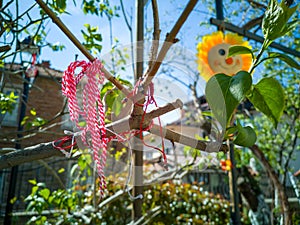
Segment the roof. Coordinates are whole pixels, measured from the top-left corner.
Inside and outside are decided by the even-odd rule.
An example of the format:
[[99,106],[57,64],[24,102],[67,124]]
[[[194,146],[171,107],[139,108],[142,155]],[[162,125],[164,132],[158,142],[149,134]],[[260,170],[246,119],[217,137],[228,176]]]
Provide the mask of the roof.
[[[50,62],[48,61],[42,61],[42,63],[39,63],[34,66],[37,68],[39,76],[45,77],[49,77],[62,78],[63,74],[63,71],[51,68],[50,67]],[[12,64],[10,63],[5,63],[4,67],[4,71],[8,71],[13,72],[20,73],[26,69],[21,64],[17,63]]]

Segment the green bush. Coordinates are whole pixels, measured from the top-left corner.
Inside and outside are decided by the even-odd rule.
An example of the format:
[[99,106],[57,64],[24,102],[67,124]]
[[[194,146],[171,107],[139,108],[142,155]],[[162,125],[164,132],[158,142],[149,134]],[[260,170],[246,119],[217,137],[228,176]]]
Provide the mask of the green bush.
[[220,195],[214,195],[210,193],[201,191],[201,186],[194,184],[175,184],[171,182],[168,182],[161,185],[150,186],[149,189],[145,190],[144,197],[144,213],[160,205],[160,214],[152,218],[148,224],[214,224],[228,224],[230,216],[229,207],[229,202],[221,197]]
[[[99,209],[99,203],[104,201],[118,191],[124,188],[113,181],[108,181],[107,197],[99,200],[99,196],[94,196],[91,186],[87,185],[78,186],[65,190],[56,190],[52,192],[43,184],[34,181],[30,181],[33,185],[32,192],[25,200],[28,204],[27,211],[37,212],[38,216],[32,217],[27,224],[44,224],[45,220],[49,224],[64,224],[68,225],[79,224],[125,224],[131,222],[131,216],[132,202],[127,192],[121,195],[113,201]],[[229,213],[229,202],[224,199],[220,196],[201,191],[201,186],[196,184],[175,184],[171,181],[166,183],[149,186],[144,188],[143,211],[144,218],[147,224],[228,224],[230,216]],[[51,210],[57,210],[49,216],[42,213],[45,210]]]

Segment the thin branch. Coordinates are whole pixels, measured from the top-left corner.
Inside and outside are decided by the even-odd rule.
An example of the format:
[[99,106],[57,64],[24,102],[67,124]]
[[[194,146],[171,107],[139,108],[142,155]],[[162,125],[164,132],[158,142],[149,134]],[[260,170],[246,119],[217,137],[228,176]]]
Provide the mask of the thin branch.
[[264,10],[268,7],[267,6],[256,1],[251,0],[247,0],[250,5],[255,8],[259,8]]
[[178,99],[175,102],[166,104],[165,106],[161,107],[158,108],[146,114],[149,119],[152,120],[154,118],[158,117],[167,113],[174,109],[180,108],[181,110],[183,106],[183,105],[182,101]]
[[251,150],[254,155],[262,164],[266,170],[273,184],[277,189],[279,194],[279,198],[281,202],[281,210],[284,215],[285,224],[287,225],[290,224],[290,218],[291,220],[290,213],[290,206],[288,200],[288,198],[285,192],[284,187],[280,182],[278,177],[275,171],[270,164],[259,147],[257,145],[253,145],[255,146],[250,147]]
[[172,29],[169,34],[166,35],[165,41],[159,52],[156,62],[155,62],[150,70],[144,76],[143,86],[146,87],[149,85],[156,74],[166,55],[171,46],[179,40],[175,38],[184,23],[195,6],[198,1],[199,0],[190,0],[187,5],[186,7],[180,16]]
[[162,206],[160,205],[161,206],[156,206],[156,207],[148,211],[140,218],[131,225],[145,225],[151,223],[152,219],[159,215],[162,211]]
[[0,52],[6,52],[10,50],[11,48],[11,46],[9,45],[3,45],[5,46],[0,46]]
[[[19,132],[17,131],[13,132],[5,133],[2,135],[0,137],[1,138],[8,141],[8,143],[17,143],[18,141],[27,139],[33,137],[38,134],[43,133],[43,134],[50,133],[46,131],[56,126],[58,126],[64,123],[66,121],[62,121],[60,122],[54,123],[42,128],[42,126],[41,126],[37,129],[31,129],[30,131],[28,130],[23,131]],[[15,135],[17,134],[22,134],[22,137],[18,138],[9,138],[7,137],[11,135]],[[62,134],[60,133],[54,133],[58,136],[60,136]]]
[[[2,3],[1,5],[1,9],[0,7],[1,11],[4,11],[8,6],[14,2],[14,0],[10,0],[12,1],[7,2],[5,6],[4,5],[2,9]],[[2,2],[2,1],[1,0],[1,2]]]
[[198,140],[196,139],[177,132],[166,128],[162,128],[157,125],[153,125],[153,126],[150,130],[150,132],[159,136],[160,136],[160,129],[162,129],[162,133],[164,134],[164,138],[169,140],[175,142],[203,151],[210,152],[220,152],[218,151],[227,152],[229,148],[225,145],[221,143],[211,143],[203,141]]
[[130,31],[131,32],[132,32],[132,28],[131,25],[130,25],[128,20],[126,14],[123,2],[123,0],[120,0],[121,9],[124,17],[125,22],[127,26]]
[[17,16],[19,17],[16,17],[15,21],[19,20],[23,17],[24,17],[25,14],[27,14],[27,15],[31,21],[32,21],[30,17],[28,16],[29,14],[28,13],[31,9],[35,8],[36,4],[35,2],[34,4],[33,4],[26,10],[21,14]]
[[[127,18],[127,17],[124,6],[123,1],[124,0],[120,0],[121,8],[121,10],[123,14],[124,19],[128,29],[129,29],[130,37],[131,45],[130,43],[131,49],[131,59],[134,60],[134,48],[133,43],[134,43],[132,27],[131,25],[132,23],[132,16],[130,16],[130,24],[129,22]],[[134,75],[135,78],[135,76],[134,61],[132,61],[132,71]]]
[[44,166],[51,175],[55,178],[58,183],[60,187],[60,188],[65,189],[65,185],[64,184],[58,175],[56,171],[43,160],[38,160],[39,163]]
[[262,15],[258,17],[249,21],[241,27],[243,28],[241,29],[248,30],[249,30],[254,27],[258,25],[261,25],[263,18],[264,15]]
[[157,1],[155,0],[150,1],[152,2],[153,20],[153,37],[151,49],[148,69],[146,70],[148,71],[150,70],[153,64],[156,60],[159,44],[160,32],[161,32],[160,28],[160,24],[159,19]]
[[[29,15],[29,11],[35,8],[36,4],[36,3],[31,6],[25,11],[21,14],[17,16],[14,20],[10,20],[8,21],[3,19],[3,20],[7,26],[4,26],[0,33],[0,37],[6,29],[8,26],[10,29],[12,34],[13,33],[19,33],[23,31],[33,24],[40,22],[41,22],[42,25],[42,22],[47,18],[44,14],[41,19],[32,20],[32,19]],[[20,20],[25,16],[23,15],[27,15],[27,18],[28,16],[30,22],[24,26],[18,29],[18,26],[15,25],[16,22]],[[8,18],[10,16],[2,11]],[[38,30],[40,29],[37,29],[36,33],[38,33]],[[14,28],[15,26],[16,28],[16,29]]]
[[17,142],[17,141],[26,139],[34,136],[39,133],[43,133],[47,130],[59,125],[60,125],[65,122],[64,121],[51,124],[50,123],[54,121],[64,115],[68,113],[69,112],[65,112],[65,109],[67,105],[67,99],[65,99],[64,102],[62,109],[55,115],[44,124],[42,125],[37,126],[31,129],[22,131],[20,133],[19,131],[7,132],[0,135],[0,138],[4,138],[11,135],[22,134],[28,134],[26,135],[22,135],[22,138],[17,138],[9,139],[9,142]]

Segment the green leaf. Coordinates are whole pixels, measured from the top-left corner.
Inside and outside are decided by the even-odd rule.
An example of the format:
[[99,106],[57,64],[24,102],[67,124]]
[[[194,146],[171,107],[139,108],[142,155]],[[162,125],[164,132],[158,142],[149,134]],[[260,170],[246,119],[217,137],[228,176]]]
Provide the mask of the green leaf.
[[263,78],[260,82],[253,86],[253,90],[251,94],[248,98],[257,109],[263,113],[269,118],[271,119],[273,123],[277,126],[279,120],[283,112],[284,106],[284,92],[282,87],[279,82],[275,79],[271,77],[267,78]]
[[118,94],[114,99],[113,105],[112,106],[112,110],[117,117],[120,113],[123,107],[123,105],[122,101],[125,97],[125,96],[121,91],[117,91],[117,95]]
[[251,54],[252,58],[253,59],[254,59],[254,55],[252,50],[244,46],[231,46],[229,49],[228,56],[226,57],[229,57],[242,54]]
[[227,128],[226,132],[224,136],[224,139],[227,139],[231,137],[236,134],[237,134],[238,130],[237,126],[235,126]]
[[48,201],[50,204],[51,204],[54,199],[54,197],[53,196],[49,196]]
[[60,168],[58,171],[58,173],[62,173],[66,171],[65,170],[64,168]]
[[205,93],[210,107],[215,118],[220,122],[221,126],[225,129],[235,109],[242,100],[243,100],[250,89],[252,84],[252,77],[248,72],[244,71],[239,71],[235,76],[231,77],[224,74],[218,74],[212,77],[208,82],[206,86]]
[[39,188],[38,186],[33,186],[32,189],[31,195],[35,195],[35,194]]
[[32,179],[34,180],[29,180],[27,181],[33,185],[36,185],[37,184],[36,180]]
[[48,198],[50,194],[50,190],[47,188],[42,189],[39,193],[44,199],[48,199]]
[[34,116],[36,115],[36,111],[33,107],[30,111],[30,114]]
[[10,199],[10,204],[14,204],[16,202],[17,198],[18,197],[12,197],[14,198]]
[[203,111],[202,114],[204,116],[212,117],[212,113],[209,111]]
[[298,5],[295,6],[290,8],[290,7],[286,5],[284,1],[281,1],[280,5],[276,0],[275,0],[270,0],[268,8],[265,13],[265,15],[262,24],[262,28],[265,39],[272,41],[284,35],[291,30],[294,26],[294,22],[288,25],[288,21],[290,18],[295,12],[298,6]]
[[285,12],[286,20],[287,20],[296,12],[298,5],[298,4],[293,7],[291,7],[287,5],[286,5],[285,1],[281,1],[280,5],[284,11]]
[[299,64],[292,58],[287,55],[280,53],[275,52],[271,52],[270,54],[269,52],[269,58],[278,58],[285,62],[286,63],[290,66],[295,68],[299,70],[300,68],[300,64]]
[[21,124],[22,126],[26,124],[26,123],[29,118],[29,116],[25,116],[21,122]]
[[285,35],[294,29],[299,25],[299,21],[297,20],[293,20],[295,21],[288,22],[282,30],[280,34],[280,36],[284,36]]
[[41,182],[37,183],[37,186],[40,187],[45,187],[46,186],[45,183]]
[[253,146],[255,144],[257,137],[255,132],[252,127],[249,126],[243,127],[239,125],[236,127],[238,128],[238,132],[237,135],[233,141],[233,143],[240,146],[249,147]]
[[56,6],[59,11],[60,13],[61,11],[61,13],[65,11],[66,7],[66,0],[57,0],[55,1],[56,5]]

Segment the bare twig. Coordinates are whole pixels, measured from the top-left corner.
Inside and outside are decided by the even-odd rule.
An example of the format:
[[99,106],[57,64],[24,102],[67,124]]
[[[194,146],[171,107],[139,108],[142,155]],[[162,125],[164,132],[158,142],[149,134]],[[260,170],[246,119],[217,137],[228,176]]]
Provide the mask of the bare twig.
[[288,225],[289,225],[291,221],[290,208],[289,201],[288,203],[288,198],[285,192],[284,187],[280,182],[278,176],[275,171],[270,164],[259,147],[257,145],[253,145],[255,146],[250,147],[251,150],[254,155],[262,164],[266,170],[273,184],[277,189],[279,194],[279,196],[281,203],[281,210],[284,215],[285,223],[283,224]]
[[183,105],[182,101],[178,99],[175,102],[166,104],[165,106],[157,108],[157,109],[150,112],[146,114],[148,118],[152,120],[152,119],[164,114],[165,114],[171,111],[171,110],[179,108],[182,109]]
[[256,8],[259,8],[264,10],[268,7],[266,5],[262,4],[259,2],[252,0],[247,0],[250,5]]
[[243,28],[241,29],[248,30],[249,30],[254,27],[258,25],[261,25],[263,18],[264,15],[262,15],[258,17],[249,21],[241,27]]
[[10,50],[11,48],[11,46],[9,45],[3,45],[5,46],[0,46],[0,52],[6,52]]
[[156,59],[159,45],[160,31],[161,33],[160,27],[157,2],[156,0],[152,0],[151,3],[152,1],[153,20],[154,21],[153,24],[153,38],[152,43],[151,50],[149,58],[149,65],[147,70],[148,72],[151,68]]
[[196,139],[177,132],[166,128],[161,128],[157,125],[153,125],[153,126],[150,130],[151,133],[155,134],[160,136],[160,129],[162,129],[162,133],[164,134],[164,138],[168,139],[168,140],[182,144],[199,150],[211,152],[219,152],[217,151],[227,152],[228,150],[228,148],[223,144],[215,144],[219,146],[217,146],[213,148],[209,148],[208,146],[208,142],[201,141]]
[[44,124],[39,126],[37,126],[31,129],[22,131],[21,132],[19,131],[7,132],[0,135],[0,138],[4,138],[5,137],[14,135],[15,136],[17,134],[22,134],[22,137],[20,138],[15,138],[9,139],[9,142],[15,143],[18,141],[30,138],[40,133],[45,133],[45,131],[54,127],[57,126],[61,125],[64,121],[59,122],[51,124],[49,123],[51,123],[60,117],[66,114],[65,109],[67,105],[67,100],[65,100],[62,108],[54,117],[49,120]]
[[184,10],[180,16],[172,29],[169,34],[166,35],[165,41],[162,46],[159,52],[157,59],[150,70],[144,76],[143,86],[146,87],[149,85],[156,74],[158,70],[168,51],[172,45],[173,44],[177,42],[176,36],[178,33],[180,29],[186,20],[198,1],[199,0],[190,0]]
[[39,163],[44,166],[49,173],[55,178],[58,183],[60,187],[60,188],[65,189],[65,185],[64,184],[58,175],[56,171],[43,160],[38,160]]
[[[12,1],[7,2],[5,6],[4,5],[3,8],[1,3],[1,8],[0,9],[3,11],[11,4],[15,1],[14,0],[10,0]],[[1,2],[2,4],[2,1]]]
[[[121,8],[125,22],[130,33],[130,37],[131,45],[130,43],[131,51],[131,59],[134,60],[134,51],[133,40],[134,42],[133,37],[133,33],[131,23],[132,25],[132,16],[130,16],[130,23],[129,23],[124,7],[123,0],[120,0]],[[134,75],[135,75],[134,62],[133,60],[132,62],[132,70]]]
[[125,22],[127,26],[130,31],[131,32],[132,32],[132,28],[127,18],[126,13],[124,7],[123,0],[120,0],[121,9],[124,17]]

